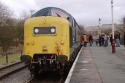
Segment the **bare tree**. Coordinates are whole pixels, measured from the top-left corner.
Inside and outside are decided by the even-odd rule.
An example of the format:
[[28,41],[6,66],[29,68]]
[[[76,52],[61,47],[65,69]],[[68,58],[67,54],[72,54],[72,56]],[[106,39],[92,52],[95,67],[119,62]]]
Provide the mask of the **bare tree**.
[[17,40],[16,44],[22,54],[23,41],[24,37],[24,24],[25,20],[29,18],[30,16],[31,15],[26,13],[28,12],[23,11],[21,15],[20,19],[17,19],[18,22],[16,26],[16,36],[17,36],[16,40]]
[[5,55],[6,57],[6,61],[8,64],[8,59],[7,52],[12,44],[15,37],[15,31],[14,33],[15,29],[14,31],[12,24],[13,24],[13,21],[11,17],[11,12],[4,4],[0,3],[0,46],[2,49],[2,55]]
[[2,49],[2,55],[5,56],[6,56],[6,61],[8,64],[8,52],[9,48],[14,44],[13,40],[14,42],[15,34],[14,35],[15,32],[16,31],[9,26],[4,27],[6,26],[3,27],[5,28],[0,28],[0,45]]
[[21,18],[19,19],[12,18],[12,16],[13,16],[11,11],[6,7],[8,6],[3,5],[5,4],[0,3],[0,46],[2,49],[2,55],[6,56],[6,61],[8,64],[8,51],[11,49],[9,48],[15,45],[22,44],[23,42],[22,43],[23,39],[23,31],[24,21],[31,16],[29,15],[25,12],[24,11],[21,15]]
[[7,7],[1,3],[0,4],[0,27],[5,26],[10,24],[7,23],[11,23],[7,21],[9,21],[11,17],[10,17],[12,13],[8,8],[9,7]]
[[23,40],[24,36],[23,38],[24,34],[24,24],[25,20],[29,18],[30,16],[30,14],[27,14],[24,10],[21,15],[21,17],[22,18],[18,19],[17,30],[17,36],[19,43],[19,44],[23,44]]

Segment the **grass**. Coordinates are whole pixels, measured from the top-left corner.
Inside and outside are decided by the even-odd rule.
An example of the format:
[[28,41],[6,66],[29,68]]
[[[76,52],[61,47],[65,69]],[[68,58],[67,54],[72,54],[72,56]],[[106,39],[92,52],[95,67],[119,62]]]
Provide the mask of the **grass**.
[[[8,55],[8,63],[15,62],[20,60],[20,54],[12,54]],[[1,56],[0,54],[0,65],[3,64],[7,64],[6,61],[6,57],[5,56]]]

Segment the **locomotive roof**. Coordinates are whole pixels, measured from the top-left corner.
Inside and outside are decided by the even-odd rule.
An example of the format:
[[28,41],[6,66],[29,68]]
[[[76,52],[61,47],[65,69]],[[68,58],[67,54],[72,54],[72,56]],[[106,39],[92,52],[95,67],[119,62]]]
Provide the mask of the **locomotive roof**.
[[55,7],[47,7],[45,8],[44,8],[40,10],[31,16],[32,17],[46,16],[52,16],[65,17],[72,17],[70,14],[63,10],[59,8]]
[[68,19],[72,26],[78,26],[79,29],[79,27],[75,19],[68,13],[66,11],[56,7],[47,7],[45,8],[44,8],[38,11],[31,16],[32,17],[46,16],[53,16],[62,17]]

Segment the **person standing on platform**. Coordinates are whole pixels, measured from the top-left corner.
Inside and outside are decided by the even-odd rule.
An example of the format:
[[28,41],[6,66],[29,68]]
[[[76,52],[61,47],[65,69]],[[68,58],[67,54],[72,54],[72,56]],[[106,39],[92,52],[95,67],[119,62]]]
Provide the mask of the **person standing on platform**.
[[124,48],[125,46],[125,31],[124,34],[124,39],[123,37],[124,41]]
[[99,36],[99,46],[103,46],[101,44],[102,39],[100,34]]
[[115,34],[115,37],[116,47],[120,47],[120,34],[116,33],[118,34]]
[[89,43],[91,47],[93,43],[93,36],[91,35],[89,35]]
[[84,47],[86,47],[88,42],[88,38],[87,34],[83,34],[82,36],[83,42]]
[[105,34],[104,39],[104,46],[107,47],[108,45],[108,39],[109,39],[108,35]]
[[102,40],[101,38],[102,46],[104,46],[104,34],[101,36]]
[[112,33],[110,36],[110,40],[111,46],[113,41]]
[[96,46],[100,45],[99,44],[99,36],[97,36],[96,39]]

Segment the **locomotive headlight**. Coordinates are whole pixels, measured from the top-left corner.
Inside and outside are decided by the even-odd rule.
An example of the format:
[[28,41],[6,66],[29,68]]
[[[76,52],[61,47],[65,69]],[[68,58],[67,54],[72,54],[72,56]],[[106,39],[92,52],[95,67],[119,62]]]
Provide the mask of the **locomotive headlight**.
[[37,29],[36,27],[34,30],[35,33],[38,33],[39,31],[38,27]]
[[55,33],[55,28],[51,28],[51,32],[54,33]]

